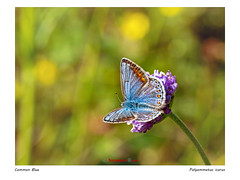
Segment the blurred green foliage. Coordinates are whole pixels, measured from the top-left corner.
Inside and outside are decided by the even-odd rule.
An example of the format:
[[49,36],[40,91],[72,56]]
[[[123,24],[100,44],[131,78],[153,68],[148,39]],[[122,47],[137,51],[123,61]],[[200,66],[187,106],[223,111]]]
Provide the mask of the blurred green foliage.
[[120,61],[123,56],[129,58],[151,73],[156,69],[165,72],[169,70],[177,77],[178,87],[173,106],[173,111],[180,116],[201,142],[212,164],[225,164],[225,20],[225,8],[220,8],[16,8],[16,55],[15,72],[16,140],[16,164],[54,165],[91,164],[127,164],[109,162],[108,159],[125,159],[129,158],[138,160],[134,164],[186,165],[203,164],[202,160],[193,145],[182,131],[168,117],[145,134],[130,133],[131,127],[124,124],[115,125],[103,123],[102,119],[107,113],[120,106],[114,92],[121,94],[119,74]]

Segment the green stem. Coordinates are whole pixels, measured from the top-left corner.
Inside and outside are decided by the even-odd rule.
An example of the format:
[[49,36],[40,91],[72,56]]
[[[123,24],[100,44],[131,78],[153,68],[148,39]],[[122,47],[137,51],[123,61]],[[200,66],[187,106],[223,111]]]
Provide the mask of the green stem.
[[201,156],[203,161],[204,161],[205,165],[211,165],[211,164],[203,149],[201,145],[196,138],[185,124],[177,115],[172,112],[169,115],[170,118],[180,127],[193,143]]

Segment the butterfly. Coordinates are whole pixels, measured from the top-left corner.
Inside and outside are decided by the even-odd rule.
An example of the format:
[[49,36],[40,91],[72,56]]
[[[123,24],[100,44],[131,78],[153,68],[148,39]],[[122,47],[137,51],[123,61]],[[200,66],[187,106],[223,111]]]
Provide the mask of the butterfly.
[[120,70],[121,88],[122,94],[124,98],[124,102],[121,103],[121,107],[114,110],[108,114],[103,118],[103,122],[110,123],[124,123],[135,120],[141,122],[147,122],[152,120],[159,116],[162,112],[163,107],[165,107],[166,93],[163,83],[157,77],[148,76],[146,72],[138,65],[129,59],[123,57],[120,64]]

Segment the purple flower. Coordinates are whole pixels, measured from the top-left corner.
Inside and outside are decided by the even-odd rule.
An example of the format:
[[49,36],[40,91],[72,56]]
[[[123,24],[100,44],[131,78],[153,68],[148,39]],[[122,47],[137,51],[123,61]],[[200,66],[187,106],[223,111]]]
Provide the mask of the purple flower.
[[164,86],[166,93],[166,101],[165,99],[166,106],[161,110],[165,113],[163,113],[154,119],[150,121],[146,122],[141,122],[134,120],[126,123],[129,125],[132,124],[133,126],[133,128],[131,130],[132,132],[145,133],[153,127],[153,125],[159,122],[166,117],[166,115],[170,113],[171,112],[170,105],[171,102],[173,98],[178,85],[176,82],[176,77],[171,75],[173,74],[169,71],[166,74],[157,70],[154,70],[154,74],[150,75],[149,73],[146,74],[150,77],[155,77],[161,80],[161,81]]

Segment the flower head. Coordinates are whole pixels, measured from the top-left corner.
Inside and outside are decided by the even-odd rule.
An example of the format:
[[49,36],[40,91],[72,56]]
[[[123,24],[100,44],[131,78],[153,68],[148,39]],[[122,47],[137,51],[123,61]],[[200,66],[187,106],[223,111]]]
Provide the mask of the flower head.
[[126,13],[123,17],[121,27],[121,32],[123,36],[132,41],[136,41],[141,39],[146,35],[149,30],[150,22],[148,16],[145,15],[145,14],[138,12],[134,12],[136,13]]
[[58,69],[56,65],[56,64],[49,60],[44,58],[43,58],[39,60],[38,60],[35,66],[35,75],[37,80],[42,84],[46,86],[49,86],[53,84],[57,79]]
[[172,101],[178,85],[176,82],[176,77],[172,75],[172,74],[169,70],[166,74],[157,70],[156,71],[155,69],[154,74],[150,75],[149,73],[146,74],[150,77],[154,77],[157,78],[161,81],[164,86],[166,94],[166,98],[165,102],[166,106],[161,110],[165,113],[163,113],[154,119],[150,121],[146,122],[142,122],[134,120],[126,123],[129,125],[132,124],[133,126],[133,128],[131,130],[132,132],[145,133],[153,127],[153,125],[159,122],[165,118],[167,114],[168,114],[171,112],[170,105]]
[[159,9],[162,15],[169,17],[172,17],[177,15],[181,12],[182,8],[183,7],[160,7]]

